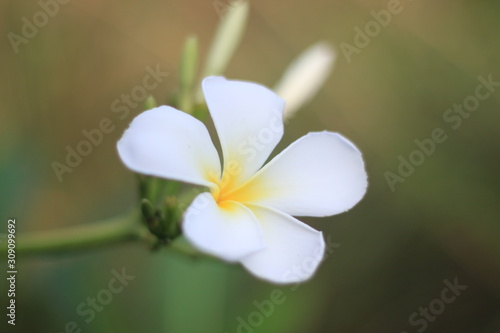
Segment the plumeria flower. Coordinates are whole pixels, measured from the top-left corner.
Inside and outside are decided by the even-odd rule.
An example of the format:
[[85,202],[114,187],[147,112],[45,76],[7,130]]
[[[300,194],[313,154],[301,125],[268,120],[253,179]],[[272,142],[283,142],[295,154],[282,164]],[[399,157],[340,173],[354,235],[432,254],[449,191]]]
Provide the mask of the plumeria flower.
[[124,164],[134,172],[208,187],[209,191],[198,195],[185,212],[182,227],[185,236],[197,249],[230,262],[239,262],[256,277],[275,283],[294,283],[309,279],[316,270],[323,256],[325,245],[322,233],[299,221],[292,216],[329,216],[349,210],[363,197],[367,186],[367,178],[361,154],[352,143],[339,134],[325,131],[308,134],[296,141],[265,165],[264,164],[282,137],[285,101],[269,89],[255,83],[227,80],[222,77],[207,77],[202,84],[203,92],[220,141],[222,153],[222,162],[204,124],[190,115],[169,106],[162,106],[142,113],[135,118],[118,143],[118,152]]

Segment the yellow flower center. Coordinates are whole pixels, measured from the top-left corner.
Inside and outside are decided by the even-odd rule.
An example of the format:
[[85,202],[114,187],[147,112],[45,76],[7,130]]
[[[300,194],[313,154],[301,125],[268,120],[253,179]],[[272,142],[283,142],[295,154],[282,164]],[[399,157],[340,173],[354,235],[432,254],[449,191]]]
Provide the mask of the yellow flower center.
[[210,180],[218,186],[211,188],[211,193],[220,208],[228,207],[229,202],[238,202],[242,203],[251,201],[257,197],[258,193],[252,189],[254,181],[249,180],[238,186],[236,182],[240,173],[223,171],[221,179],[217,179],[214,177],[210,177]]
[[233,201],[230,195],[234,186],[233,181],[234,183],[235,176],[231,177],[230,173],[224,171],[222,176],[219,180],[211,179],[217,186],[211,189],[211,193],[214,199],[218,203],[219,207],[223,202],[230,200]]

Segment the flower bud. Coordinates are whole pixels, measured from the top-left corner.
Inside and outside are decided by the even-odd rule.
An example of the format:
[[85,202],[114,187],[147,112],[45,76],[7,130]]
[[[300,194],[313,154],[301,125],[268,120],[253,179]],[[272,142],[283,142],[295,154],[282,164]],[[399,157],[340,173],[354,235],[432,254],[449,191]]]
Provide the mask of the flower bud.
[[304,51],[299,57],[297,57],[287,69],[280,80],[276,85],[274,89],[277,94],[285,100],[286,104],[284,118],[289,118],[301,107],[314,97],[326,80],[332,69],[336,54],[331,46],[325,42],[318,42]]
[[157,107],[158,106],[156,100],[153,95],[148,95],[146,99],[143,104],[144,106],[144,110],[149,110]]
[[196,73],[198,58],[198,48],[197,37],[192,36],[187,38],[183,49],[179,73],[179,79],[180,87],[178,107],[184,112],[191,113],[193,103],[192,99],[193,95],[193,89]]
[[[234,0],[222,18],[217,30],[213,41],[210,48],[204,68],[202,72],[202,78],[210,76],[217,76],[223,74],[243,36],[247,21],[249,12],[249,3],[245,0]],[[203,95],[201,89],[197,91],[196,98],[198,102],[203,102]]]

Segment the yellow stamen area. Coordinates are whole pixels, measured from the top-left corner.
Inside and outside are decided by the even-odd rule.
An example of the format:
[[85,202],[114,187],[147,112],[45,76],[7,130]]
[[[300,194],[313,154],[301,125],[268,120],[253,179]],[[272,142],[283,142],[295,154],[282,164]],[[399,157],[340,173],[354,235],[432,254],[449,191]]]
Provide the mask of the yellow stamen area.
[[239,173],[229,172],[225,170],[222,177],[219,180],[214,177],[210,177],[210,180],[218,186],[211,188],[211,194],[221,209],[230,209],[232,202],[237,202],[244,203],[253,201],[260,196],[255,187],[255,180],[252,178],[240,185],[236,186],[235,182],[238,179]]

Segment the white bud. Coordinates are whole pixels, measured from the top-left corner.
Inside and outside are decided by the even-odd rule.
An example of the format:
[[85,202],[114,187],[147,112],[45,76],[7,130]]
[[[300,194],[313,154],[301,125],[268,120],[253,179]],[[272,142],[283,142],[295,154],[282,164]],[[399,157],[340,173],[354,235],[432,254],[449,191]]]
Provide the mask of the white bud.
[[[249,10],[249,3],[245,0],[234,0],[231,4],[222,18],[208,53],[206,62],[202,72],[202,78],[210,76],[217,76],[223,74],[243,36],[248,18]],[[203,96],[200,88],[196,94],[197,102],[203,101]]]
[[284,118],[289,118],[301,107],[313,98],[329,76],[333,66],[336,54],[332,47],[327,42],[318,42],[304,51],[299,57],[297,57],[287,69],[280,80],[276,85],[274,89],[277,94],[285,100],[286,105]]

